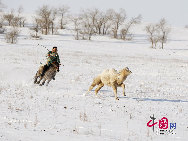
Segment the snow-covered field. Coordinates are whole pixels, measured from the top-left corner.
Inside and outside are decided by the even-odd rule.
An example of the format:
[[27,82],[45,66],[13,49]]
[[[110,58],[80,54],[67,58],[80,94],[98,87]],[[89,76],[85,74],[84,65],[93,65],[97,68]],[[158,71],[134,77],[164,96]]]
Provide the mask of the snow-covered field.
[[[177,27],[172,28],[170,35],[170,39],[166,45],[164,50],[160,49],[150,49],[150,45],[146,39],[146,35],[143,29],[144,26],[140,25],[135,29],[135,38],[131,41],[124,41],[112,39],[109,37],[103,37],[97,36],[92,38],[92,41],[77,41],[73,39],[72,33],[68,31],[64,31],[59,35],[54,35],[42,36],[43,40],[33,40],[29,38],[29,32],[27,28],[23,28],[17,44],[12,45],[5,43],[3,35],[0,35],[0,99],[0,141],[72,141],[76,140],[111,141],[159,141],[163,140],[184,141],[188,140],[188,39],[188,30],[183,28]],[[118,90],[119,101],[115,100],[113,92],[111,88],[105,86],[99,93],[99,97],[95,97],[94,90],[85,96],[84,95],[88,89],[94,77],[107,68],[114,68],[118,70],[128,66],[132,73],[125,82],[126,86],[126,97],[123,96],[121,87]],[[37,44],[45,45],[50,50],[53,46],[57,46],[61,61],[64,66],[61,66],[60,71],[56,76],[56,80],[50,82],[49,86],[39,86],[33,84],[33,78],[41,62],[44,61],[47,50]],[[161,135],[159,129],[158,122],[153,133],[152,127],[147,127],[147,124],[150,120],[153,113],[157,122],[163,117],[168,118],[168,123],[176,123],[176,128],[173,132],[166,135]]]

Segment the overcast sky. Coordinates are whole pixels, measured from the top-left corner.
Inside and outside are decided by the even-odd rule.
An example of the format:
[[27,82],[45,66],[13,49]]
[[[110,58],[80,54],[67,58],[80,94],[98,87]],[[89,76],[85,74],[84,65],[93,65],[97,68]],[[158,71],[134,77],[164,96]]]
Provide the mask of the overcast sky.
[[90,8],[97,8],[101,10],[105,10],[109,8],[114,8],[112,9],[118,10],[121,8],[125,8],[128,17],[136,16],[139,14],[141,14],[143,18],[143,21],[148,22],[156,22],[163,17],[167,19],[168,23],[171,25],[179,26],[183,26],[188,25],[188,0],[0,0],[8,7],[4,10],[9,10],[12,8],[17,9],[21,4],[24,9],[24,13],[33,13],[40,7],[45,4],[46,5],[50,5],[54,7],[57,7],[61,5],[68,5],[71,9],[69,10],[73,13],[78,13],[81,9]]

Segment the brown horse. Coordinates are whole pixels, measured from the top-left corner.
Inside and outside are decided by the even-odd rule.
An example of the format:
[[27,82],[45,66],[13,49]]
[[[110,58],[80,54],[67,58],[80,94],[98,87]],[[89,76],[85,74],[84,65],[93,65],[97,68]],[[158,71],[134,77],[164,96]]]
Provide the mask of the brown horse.
[[[56,63],[52,63],[49,67],[47,71],[45,72],[44,76],[41,76],[44,66],[40,66],[40,67],[36,74],[34,78],[34,84],[39,84],[40,86],[44,85],[46,80],[48,80],[46,84],[47,87],[49,83],[53,78],[55,81],[55,76],[58,71],[59,73],[59,63],[55,62]],[[40,85],[40,83],[42,79],[42,83]],[[38,77],[39,79],[37,82]]]

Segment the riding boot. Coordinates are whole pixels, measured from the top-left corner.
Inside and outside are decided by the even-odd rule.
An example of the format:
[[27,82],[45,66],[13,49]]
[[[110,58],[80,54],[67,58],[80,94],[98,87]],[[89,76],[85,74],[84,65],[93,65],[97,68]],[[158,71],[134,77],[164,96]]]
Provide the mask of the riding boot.
[[46,71],[47,71],[49,67],[46,63],[46,66],[45,64],[42,72],[41,75],[43,77]]

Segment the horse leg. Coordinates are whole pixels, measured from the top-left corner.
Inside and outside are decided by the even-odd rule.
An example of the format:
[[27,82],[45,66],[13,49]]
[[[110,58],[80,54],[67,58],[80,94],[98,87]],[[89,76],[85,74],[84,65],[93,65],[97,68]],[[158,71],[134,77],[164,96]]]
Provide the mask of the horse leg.
[[[55,80],[55,75],[56,75],[55,73],[52,77],[53,80]],[[51,81],[51,80],[50,79],[50,81]]]
[[34,80],[34,84],[36,84],[37,83],[38,85],[37,80],[39,76],[40,78],[40,68],[35,75]]
[[46,84],[46,86],[48,86],[50,81],[53,79],[49,79]]
[[38,83],[37,82],[37,77],[38,79],[37,73],[34,78],[34,84]]
[[44,78],[40,76],[40,78],[36,83],[36,84],[40,84],[40,81]]
[[44,78],[42,84],[41,82],[40,86],[44,85],[44,84],[46,80],[46,78]]

